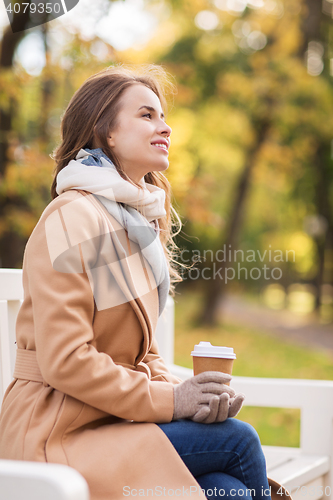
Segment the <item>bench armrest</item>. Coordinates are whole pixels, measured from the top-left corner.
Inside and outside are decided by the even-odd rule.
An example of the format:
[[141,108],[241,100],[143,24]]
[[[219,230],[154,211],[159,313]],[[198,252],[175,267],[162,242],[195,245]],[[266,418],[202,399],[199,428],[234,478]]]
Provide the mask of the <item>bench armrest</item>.
[[90,496],[87,484],[83,477],[75,470],[65,465],[11,460],[0,460],[0,484],[1,498],[5,500],[44,500],[89,500]]

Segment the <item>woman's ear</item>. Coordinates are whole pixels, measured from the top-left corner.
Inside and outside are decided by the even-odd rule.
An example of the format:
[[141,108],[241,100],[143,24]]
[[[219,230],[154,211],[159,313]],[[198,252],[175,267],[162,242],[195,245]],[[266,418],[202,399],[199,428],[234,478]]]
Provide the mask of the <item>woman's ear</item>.
[[111,148],[115,146],[114,138],[110,135],[109,135],[107,139],[108,144]]

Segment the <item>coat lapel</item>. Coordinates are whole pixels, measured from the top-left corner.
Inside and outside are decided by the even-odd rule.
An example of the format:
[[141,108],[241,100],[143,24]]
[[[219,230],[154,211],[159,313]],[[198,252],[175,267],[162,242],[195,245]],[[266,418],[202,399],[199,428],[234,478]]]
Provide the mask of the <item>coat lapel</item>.
[[[156,283],[150,265],[143,256],[138,245],[130,241],[124,228],[110,215],[102,204],[91,194],[80,190],[79,192],[86,197],[102,215],[105,226],[102,231],[104,235],[101,252],[103,256],[102,261],[106,262],[120,289],[120,293],[114,292],[114,286],[108,287],[107,292],[113,304],[129,302],[137,316],[143,331],[143,347],[137,362],[141,361],[150,349],[153,339],[153,334],[157,324],[159,307]],[[105,283],[105,266],[97,266],[92,270],[86,269],[91,284],[96,288],[96,283]],[[96,291],[93,296],[102,295],[105,301],[105,293],[101,294]]]

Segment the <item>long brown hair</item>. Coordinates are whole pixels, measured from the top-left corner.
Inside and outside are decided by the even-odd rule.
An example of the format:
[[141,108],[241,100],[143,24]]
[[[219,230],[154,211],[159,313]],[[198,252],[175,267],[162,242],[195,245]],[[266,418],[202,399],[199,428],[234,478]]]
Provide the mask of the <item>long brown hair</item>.
[[[76,91],[62,117],[61,130],[62,141],[53,154],[56,165],[51,190],[52,199],[57,198],[56,185],[56,176],[71,160],[76,158],[79,151],[86,148],[93,149],[97,143],[114,164],[121,176],[128,181],[132,182],[123,170],[107,141],[110,132],[116,128],[118,114],[120,110],[120,98],[125,90],[130,86],[136,84],[143,84],[152,90],[160,100],[163,110],[167,108],[166,97],[166,91],[172,91],[174,87],[167,74],[162,67],[154,65],[145,65],[136,70],[123,66],[116,66],[105,69],[87,79],[80,88]],[[178,248],[174,241],[174,237],[181,230],[181,222],[171,203],[171,187],[166,177],[160,172],[149,172],[144,178],[146,182],[163,189],[166,194],[165,209],[167,215],[159,220],[161,241],[168,261],[171,280],[171,290],[173,291],[175,283],[182,280],[178,270],[178,265],[176,259]]]

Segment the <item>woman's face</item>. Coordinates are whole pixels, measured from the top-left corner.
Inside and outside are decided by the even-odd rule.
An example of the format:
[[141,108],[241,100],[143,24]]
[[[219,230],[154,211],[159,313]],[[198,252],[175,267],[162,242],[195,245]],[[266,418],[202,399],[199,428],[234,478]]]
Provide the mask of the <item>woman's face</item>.
[[108,144],[113,150],[120,163],[123,170],[133,181],[138,182],[148,173],[152,171],[164,171],[169,167],[168,152],[170,141],[171,128],[164,122],[164,116],[160,101],[156,94],[147,87],[142,84],[133,84],[125,90],[120,100],[120,111],[117,117],[117,124],[115,129],[110,132],[108,140]]

